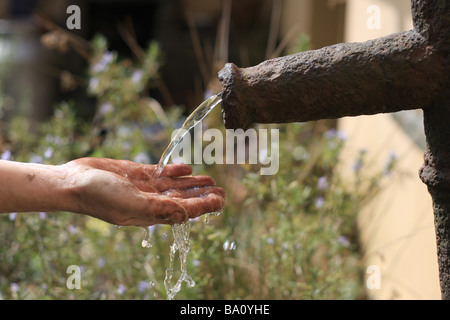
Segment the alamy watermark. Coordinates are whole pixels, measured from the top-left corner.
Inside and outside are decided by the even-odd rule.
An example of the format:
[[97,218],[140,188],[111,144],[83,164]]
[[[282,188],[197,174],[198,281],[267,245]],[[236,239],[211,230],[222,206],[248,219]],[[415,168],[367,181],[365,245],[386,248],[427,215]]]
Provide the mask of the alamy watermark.
[[369,30],[380,30],[381,28],[381,8],[377,5],[369,5],[366,11],[368,15],[367,22],[366,20],[366,25]]
[[70,30],[79,29],[77,30],[81,29],[81,10],[79,6],[75,5],[71,5],[67,7],[66,12],[66,13],[71,15],[66,19],[66,27]]
[[[371,5],[367,7],[366,13],[369,15],[366,21],[366,25],[369,30],[375,30],[373,29],[380,30],[381,28],[381,10],[380,6],[376,5]],[[66,27],[70,30],[81,29],[81,10],[79,6],[75,5],[71,5],[67,7],[66,12],[69,15],[66,21]]]
[[[221,130],[213,128],[206,129],[203,133],[202,126],[202,122],[196,124],[193,130],[186,133],[183,139],[174,150],[171,157],[173,163],[202,164],[257,164],[261,165],[260,172],[261,175],[273,175],[277,174],[279,167],[279,129],[255,129],[251,128],[247,130],[239,129],[235,130],[231,129],[227,129],[224,134]],[[174,137],[183,128],[173,132],[172,137]],[[209,143],[203,148],[203,142]]]
[[71,290],[76,289],[81,289],[81,268],[77,265],[71,265],[67,267],[66,273],[71,275],[67,278],[66,284],[66,287]]
[[366,280],[366,285],[369,290],[377,290],[381,289],[381,270],[379,266],[377,265],[371,265],[367,267],[366,272],[368,276]]

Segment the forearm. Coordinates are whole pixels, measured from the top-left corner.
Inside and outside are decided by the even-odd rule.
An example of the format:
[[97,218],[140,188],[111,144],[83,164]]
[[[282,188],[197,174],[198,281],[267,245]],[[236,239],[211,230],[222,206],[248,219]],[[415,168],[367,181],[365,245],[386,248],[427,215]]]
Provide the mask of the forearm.
[[70,192],[71,178],[69,173],[63,170],[61,166],[24,163],[0,160],[0,213],[16,212],[55,211],[70,211],[72,204],[70,200]]

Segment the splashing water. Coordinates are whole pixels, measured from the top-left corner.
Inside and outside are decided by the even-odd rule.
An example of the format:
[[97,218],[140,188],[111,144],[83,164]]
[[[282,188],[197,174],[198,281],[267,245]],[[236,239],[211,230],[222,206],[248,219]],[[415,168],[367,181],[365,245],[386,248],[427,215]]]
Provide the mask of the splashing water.
[[[170,266],[166,270],[166,274],[164,283],[169,300],[173,300],[175,296],[181,289],[181,285],[184,280],[190,287],[195,286],[195,282],[187,273],[187,266],[186,261],[188,253],[190,249],[190,238],[189,238],[191,222],[187,221],[186,223],[173,225],[172,230],[174,238],[174,242],[170,248]],[[201,121],[222,101],[220,92],[218,95],[213,96],[205,101],[196,108],[186,120],[176,135],[175,135],[166,149],[163,153],[159,162],[153,173],[153,178],[158,178],[161,174],[169,160],[173,152],[189,130],[193,128]],[[173,286],[171,282],[173,276],[173,266],[175,255],[177,251],[179,256],[181,273],[179,278]],[[142,246],[149,244],[148,233],[146,233],[146,237],[143,241]],[[209,214],[207,214],[206,220],[209,221]]]
[[[172,229],[174,238],[174,242],[170,249],[170,266],[166,270],[166,274],[164,282],[168,297],[169,300],[173,300],[175,296],[181,289],[181,285],[183,281],[187,283],[190,287],[195,287],[195,282],[187,273],[187,255],[189,251],[190,247],[190,237],[189,237],[191,222],[187,221],[186,223],[182,224],[176,224],[172,226]],[[173,275],[173,269],[174,257],[177,250],[179,253],[179,257],[181,273],[179,278],[174,286],[171,282]]]

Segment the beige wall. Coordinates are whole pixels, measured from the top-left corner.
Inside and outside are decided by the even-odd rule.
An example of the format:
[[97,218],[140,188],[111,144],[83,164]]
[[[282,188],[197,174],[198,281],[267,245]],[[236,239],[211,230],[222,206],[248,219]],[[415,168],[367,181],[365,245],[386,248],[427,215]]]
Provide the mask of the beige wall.
[[282,39],[290,39],[288,48],[296,45],[301,34],[306,34],[310,39],[310,45],[311,49],[316,49],[324,46],[342,42],[343,40],[343,22],[345,15],[345,6],[342,0],[283,0],[283,9],[280,30]]
[[[440,299],[440,295],[435,237],[431,198],[419,178],[418,171],[423,162],[424,151],[411,139],[411,135],[420,135],[420,123],[409,132],[405,132],[390,114],[340,119],[338,123],[339,128],[348,134],[348,142],[340,165],[344,173],[351,177],[350,168],[360,149],[366,149],[369,160],[373,161],[372,170],[381,170],[390,154],[395,153],[398,157],[399,164],[396,173],[386,180],[387,186],[360,212],[359,224],[365,257],[363,261],[366,267],[373,265],[380,269],[380,289],[367,288],[368,297],[375,299]],[[345,42],[364,41],[397,32],[412,29],[410,0],[348,0],[345,30]],[[411,111],[399,114],[397,118],[417,116],[421,111]],[[368,19],[373,19],[378,7],[380,11],[379,28],[373,28],[376,24],[376,20],[370,20],[368,25]],[[367,273],[367,280],[375,273]],[[372,11],[367,11],[370,6],[376,6]]]
[[[345,42],[354,42],[363,41],[376,38],[394,33],[412,29],[412,22],[410,0],[347,0],[346,12],[345,37]],[[373,13],[371,6],[376,6],[380,8],[380,28],[369,28],[368,25],[373,26],[371,18],[371,13]]]
[[286,37],[289,39],[289,43],[288,47],[295,45],[298,39],[302,33],[307,34],[311,34],[311,20],[312,4],[310,0],[284,0],[283,4],[282,15],[280,30],[281,38],[285,39]]

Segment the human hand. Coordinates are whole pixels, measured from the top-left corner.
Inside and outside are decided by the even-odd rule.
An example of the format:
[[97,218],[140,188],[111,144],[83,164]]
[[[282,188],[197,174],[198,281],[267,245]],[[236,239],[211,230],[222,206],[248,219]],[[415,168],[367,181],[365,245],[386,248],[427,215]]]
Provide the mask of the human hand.
[[203,214],[218,211],[224,207],[226,194],[222,188],[216,187],[213,178],[206,176],[191,176],[192,170],[190,166],[183,164],[170,164],[165,167],[159,178],[153,178],[152,174],[157,166],[138,164],[130,161],[101,158],[81,158],[63,165],[69,172],[69,178],[75,201],[75,207],[73,211],[92,216],[113,224],[124,226],[132,225],[139,226],[148,226],[156,224],[174,224],[184,222],[190,218],[194,218]]

